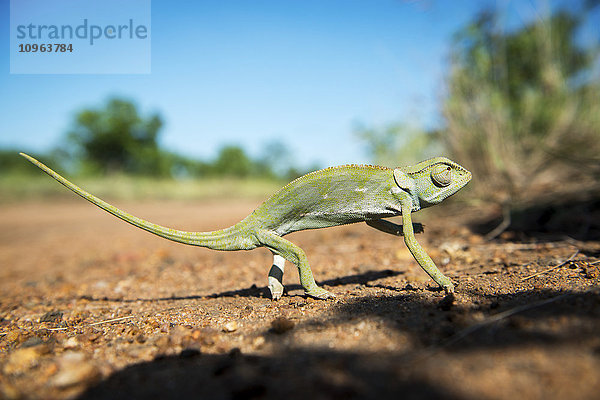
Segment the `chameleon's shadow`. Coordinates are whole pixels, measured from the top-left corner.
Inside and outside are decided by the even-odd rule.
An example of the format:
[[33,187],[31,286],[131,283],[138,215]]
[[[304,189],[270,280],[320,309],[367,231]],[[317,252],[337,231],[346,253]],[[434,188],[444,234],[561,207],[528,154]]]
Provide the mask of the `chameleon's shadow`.
[[[121,302],[126,303],[144,301],[144,302],[165,301],[190,300],[211,299],[235,297],[266,298],[270,298],[270,293],[267,287],[259,287],[254,284],[251,287],[203,295],[175,296],[152,298],[142,298],[128,299],[104,297],[95,297],[87,295],[80,296],[81,298],[90,301],[98,301]],[[397,276],[403,274],[404,272],[387,269],[385,270],[371,270],[358,274],[345,276],[319,282],[319,284],[332,287],[354,284],[368,286],[370,282],[388,277]],[[302,286],[298,284],[286,285],[285,292],[302,290]]]
[[[359,274],[345,276],[319,282],[319,286],[328,286],[333,287],[353,284],[360,285],[367,285],[371,282],[384,278],[401,275],[403,272],[387,269],[385,270],[372,270]],[[205,298],[243,297],[270,297],[270,293],[267,287],[259,287],[253,285],[249,288],[222,292],[200,297]],[[302,286],[298,284],[294,284],[285,286],[285,293],[298,290],[302,290]],[[182,298],[169,298],[172,300],[189,299],[195,297],[184,297]]]

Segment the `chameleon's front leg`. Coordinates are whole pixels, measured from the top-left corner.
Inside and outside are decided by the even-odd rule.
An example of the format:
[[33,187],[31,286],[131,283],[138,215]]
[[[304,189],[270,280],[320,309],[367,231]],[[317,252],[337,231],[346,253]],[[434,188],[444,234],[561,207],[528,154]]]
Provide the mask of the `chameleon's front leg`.
[[447,294],[454,292],[454,284],[438,269],[433,261],[426,252],[419,244],[416,240],[414,233],[411,214],[412,204],[410,199],[402,199],[402,222],[404,240],[409,250],[415,259],[427,274],[444,289]]

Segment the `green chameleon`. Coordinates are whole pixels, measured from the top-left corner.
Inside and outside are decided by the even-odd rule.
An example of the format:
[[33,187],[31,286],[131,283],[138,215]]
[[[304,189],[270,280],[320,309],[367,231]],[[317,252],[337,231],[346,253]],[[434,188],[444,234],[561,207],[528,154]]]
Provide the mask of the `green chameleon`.
[[[80,196],[117,217],[135,226],[172,241],[219,250],[249,250],[259,247],[266,247],[274,254],[274,260],[268,276],[268,285],[273,299],[278,300],[282,296],[284,288],[282,282],[285,260],[295,264],[299,271],[300,281],[306,295],[321,299],[331,298],[335,295],[316,284],[304,250],[282,237],[289,233],[302,230],[323,228],[365,221],[370,226],[390,234],[401,235],[413,256],[426,273],[449,294],[454,292],[454,284],[442,274],[428,255],[415,239],[411,213],[439,203],[465,186],[471,180],[471,173],[456,163],[446,158],[438,157],[411,166],[392,169],[378,166],[350,165],[328,168],[310,173],[300,177],[285,186],[273,195],[243,220],[228,228],[210,232],[186,232],[160,226],[129,214],[113,206],[78,187],[29,155],[20,154],[62,184]],[[402,215],[403,225],[398,225],[382,219]],[[414,224],[418,231],[423,227],[419,224]]]

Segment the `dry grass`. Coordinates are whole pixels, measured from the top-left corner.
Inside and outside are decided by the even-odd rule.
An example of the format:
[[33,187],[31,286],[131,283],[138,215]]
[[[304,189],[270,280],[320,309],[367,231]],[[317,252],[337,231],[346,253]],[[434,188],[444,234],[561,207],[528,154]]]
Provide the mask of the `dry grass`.
[[[265,198],[280,188],[285,183],[265,179],[215,178],[192,180],[179,180],[160,178],[138,177],[123,175],[115,175],[108,177],[80,178],[71,179],[75,184],[96,195],[103,198],[123,200],[202,200],[219,198],[236,199],[256,199]],[[73,197],[73,193],[43,174],[37,176],[14,174],[0,175],[0,202],[5,203],[26,200]]]

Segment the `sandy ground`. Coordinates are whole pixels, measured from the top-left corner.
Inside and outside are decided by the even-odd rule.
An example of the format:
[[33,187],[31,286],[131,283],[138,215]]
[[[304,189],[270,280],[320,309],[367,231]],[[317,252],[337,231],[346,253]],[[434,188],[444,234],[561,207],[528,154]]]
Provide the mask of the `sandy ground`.
[[[458,284],[455,299],[445,298],[410,256],[401,239],[378,232],[363,224],[294,234],[287,237],[306,251],[317,281],[338,296],[333,300],[322,301],[303,297],[295,267],[287,265],[285,280],[289,292],[278,302],[271,301],[265,287],[272,254],[262,248],[248,252],[218,252],[169,242],[125,224],[79,199],[49,204],[31,203],[4,205],[0,208],[0,397],[58,399],[202,398],[211,399],[273,398],[288,399],[370,398],[541,399],[597,399],[600,392],[600,242],[531,238],[517,242],[511,234],[490,243],[468,229],[467,222],[482,216],[487,210],[453,211],[442,209],[414,219],[426,223],[426,231],[417,238],[444,272]],[[136,215],[164,225],[185,230],[210,230],[230,225],[248,214],[257,204],[249,201],[194,203],[117,204]]]

